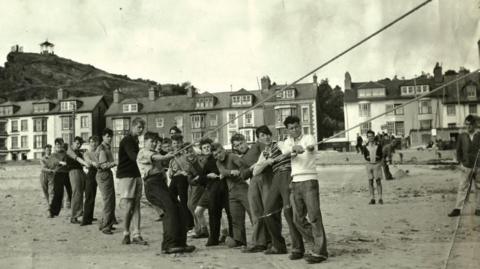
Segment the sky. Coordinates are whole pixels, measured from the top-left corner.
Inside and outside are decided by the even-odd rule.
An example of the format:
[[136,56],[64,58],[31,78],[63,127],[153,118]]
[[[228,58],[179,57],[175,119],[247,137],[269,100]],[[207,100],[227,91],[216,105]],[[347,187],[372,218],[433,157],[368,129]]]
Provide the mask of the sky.
[[[154,80],[161,84],[189,81],[202,91],[216,92],[242,89],[258,90],[257,78],[267,75],[278,84],[294,81],[425,0],[246,0],[242,1],[224,0],[184,1],[162,0],[45,0],[0,0],[0,55],[7,55],[13,45],[20,44],[26,52],[40,52],[39,44],[46,39],[55,44],[55,53],[60,56],[91,65],[111,73],[125,74],[130,77]],[[328,78],[332,86],[339,85],[343,88],[345,72],[350,72],[353,82],[376,80],[395,76],[409,78],[422,72],[431,73],[436,62],[440,62],[445,70],[463,66],[472,70],[479,68],[480,64],[477,42],[480,38],[480,0],[433,0],[432,2],[381,34],[317,72],[319,79]],[[310,76],[302,82],[313,81]]]

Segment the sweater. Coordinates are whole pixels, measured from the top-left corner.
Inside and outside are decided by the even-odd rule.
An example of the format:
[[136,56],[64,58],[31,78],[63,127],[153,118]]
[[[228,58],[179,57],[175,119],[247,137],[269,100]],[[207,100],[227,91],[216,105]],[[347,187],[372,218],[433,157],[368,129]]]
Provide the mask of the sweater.
[[141,175],[136,162],[137,156],[139,151],[138,138],[133,136],[130,134],[123,138],[120,142],[118,154],[118,165],[116,175],[117,178],[141,177]]

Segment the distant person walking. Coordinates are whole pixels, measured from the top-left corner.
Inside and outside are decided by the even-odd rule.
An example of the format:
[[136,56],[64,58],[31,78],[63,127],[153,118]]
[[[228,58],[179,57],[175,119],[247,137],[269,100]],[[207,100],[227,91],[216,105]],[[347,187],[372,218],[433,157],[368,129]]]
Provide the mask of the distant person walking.
[[477,125],[475,117],[469,114],[465,119],[466,132],[460,134],[457,139],[457,145],[456,152],[457,160],[461,165],[460,170],[462,171],[460,179],[455,207],[448,215],[450,217],[455,217],[460,215],[467,195],[471,187],[475,187],[476,201],[475,199],[476,206],[475,215],[480,216],[480,177],[478,174],[480,171],[478,153],[480,149],[480,134],[477,129]]
[[363,143],[363,139],[360,135],[360,134],[357,133],[356,146],[357,155],[359,153],[361,153]]
[[378,203],[383,205],[382,188],[381,180],[382,178],[382,170],[383,150],[381,144],[377,141],[375,141],[375,133],[371,130],[367,130],[367,136],[368,142],[363,148],[364,157],[367,162],[366,167],[369,184],[369,190],[371,198],[369,204],[376,204],[374,189],[374,181],[376,182],[377,190],[379,198]]

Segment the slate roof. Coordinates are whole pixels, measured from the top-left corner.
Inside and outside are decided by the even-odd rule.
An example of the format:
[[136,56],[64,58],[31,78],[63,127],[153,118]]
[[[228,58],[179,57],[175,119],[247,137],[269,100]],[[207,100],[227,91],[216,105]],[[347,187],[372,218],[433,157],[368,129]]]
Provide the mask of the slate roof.
[[[71,113],[69,112],[60,112],[60,101],[72,100],[76,100],[80,101],[81,105],[77,108],[76,113],[88,112],[92,112],[97,105],[100,101],[107,102],[103,99],[103,95],[98,96],[78,97],[73,97],[66,99],[61,100],[53,99],[47,99],[22,101],[16,102],[8,101],[0,104],[0,106],[8,106],[12,105],[17,107],[19,110],[15,110],[13,115],[4,116],[0,116],[0,117],[25,116],[32,116],[45,115],[58,114]],[[55,105],[49,112],[41,113],[33,113],[33,104],[42,103],[46,101],[50,102]]]

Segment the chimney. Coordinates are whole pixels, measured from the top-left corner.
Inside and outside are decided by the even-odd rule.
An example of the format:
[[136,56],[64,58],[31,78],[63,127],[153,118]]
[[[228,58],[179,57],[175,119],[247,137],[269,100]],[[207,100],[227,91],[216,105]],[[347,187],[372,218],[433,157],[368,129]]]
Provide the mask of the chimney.
[[351,77],[348,71],[345,73],[344,86],[344,90],[351,90],[351,86],[352,80],[351,82]]
[[157,91],[154,87],[150,87],[148,90],[148,99],[151,101],[155,101],[155,100],[157,96]]
[[261,78],[261,89],[263,90],[267,90],[269,89],[271,85],[271,81],[269,77],[267,76],[265,76]]
[[314,74],[313,77],[313,82],[314,84],[318,84],[318,78],[316,74]]
[[479,54],[479,67],[480,65],[480,38],[477,43]]
[[194,96],[195,92],[195,91],[194,87],[190,85],[191,86],[187,87],[187,96],[191,98]]
[[67,98],[67,92],[61,88],[60,87],[57,91],[57,98],[58,100],[62,100],[66,98]]
[[434,75],[434,79],[435,83],[442,83],[443,81],[443,79],[442,68],[438,62],[437,62],[435,66],[433,71]]
[[115,89],[113,93],[113,102],[115,103],[119,103],[120,99],[120,91],[119,89]]

